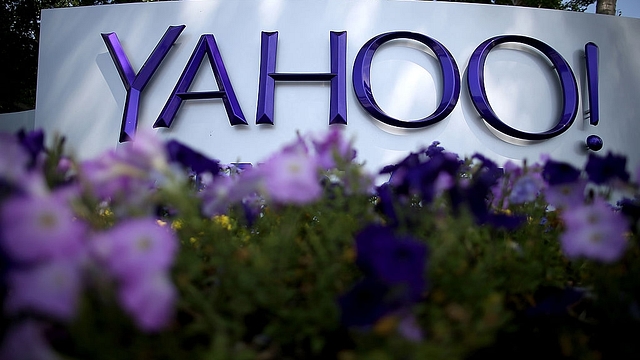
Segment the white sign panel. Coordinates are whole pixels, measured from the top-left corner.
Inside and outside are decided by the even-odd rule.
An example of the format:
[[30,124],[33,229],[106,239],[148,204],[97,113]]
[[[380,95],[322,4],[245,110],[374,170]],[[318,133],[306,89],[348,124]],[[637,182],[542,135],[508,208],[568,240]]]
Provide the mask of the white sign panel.
[[508,159],[537,161],[541,153],[582,165],[587,153],[585,142],[589,135],[596,135],[605,144],[600,151],[627,154],[633,167],[639,163],[640,115],[640,20],[636,19],[541,9],[427,1],[321,0],[222,0],[144,3],[45,10],[42,15],[36,117],[36,127],[64,135],[79,157],[87,158],[119,145],[119,139],[142,129],[155,131],[168,138],[175,138],[223,162],[257,162],[295,137],[295,133],[321,133],[333,126],[343,127],[354,140],[361,158],[374,170],[437,140],[448,150],[464,155],[479,152],[501,163]]

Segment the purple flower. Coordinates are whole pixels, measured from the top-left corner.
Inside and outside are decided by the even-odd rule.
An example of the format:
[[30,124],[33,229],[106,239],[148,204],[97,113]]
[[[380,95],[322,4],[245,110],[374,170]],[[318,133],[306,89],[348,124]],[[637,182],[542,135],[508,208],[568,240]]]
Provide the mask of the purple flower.
[[424,276],[427,253],[426,245],[410,237],[399,237],[394,234],[392,229],[377,225],[370,225],[357,234],[355,240],[358,266],[368,275],[381,280],[387,285],[400,287],[403,294],[402,298],[411,301],[419,300],[426,288],[426,281]]
[[623,181],[628,181],[630,176],[626,169],[626,157],[612,154],[610,151],[605,158],[601,157],[593,153],[589,153],[589,158],[585,168],[585,170],[590,180],[596,184],[600,185],[617,178]]
[[627,241],[624,235],[628,228],[626,220],[620,213],[614,212],[604,200],[596,198],[592,204],[574,207],[566,210],[562,214],[566,229],[560,238],[562,249],[566,256],[570,258],[583,257],[604,262],[613,262],[622,257],[627,246]]
[[566,208],[580,205],[584,203],[584,197],[587,181],[582,179],[581,179],[571,183],[567,183],[554,185],[547,187],[544,191],[545,198],[547,202],[557,208]]
[[445,151],[444,147],[439,146],[441,142],[437,141],[433,141],[431,145],[430,144],[426,150],[425,149],[425,154],[430,157],[433,157]]
[[519,178],[514,182],[513,186],[509,195],[509,199],[510,203],[515,204],[520,204],[528,202],[533,202],[537,197],[543,185],[533,175],[527,174]]
[[368,327],[373,325],[376,321],[397,308],[388,298],[389,287],[377,279],[367,277],[354,285],[350,290],[339,298],[338,301],[341,311],[341,322],[344,326],[351,327]]
[[525,314],[530,317],[545,316],[557,316],[568,315],[570,308],[580,302],[585,296],[585,291],[578,288],[566,288],[562,289],[554,288],[543,288],[538,291],[542,294],[536,294],[536,305],[526,310]]
[[18,140],[27,151],[30,156],[30,166],[35,165],[38,157],[41,153],[44,153],[44,133],[42,129],[39,129],[28,132],[28,133],[21,129],[17,134]]
[[6,333],[2,344],[0,347],[0,360],[58,360],[60,358],[50,346],[46,340],[43,333],[43,326],[32,320],[27,320],[8,329]]
[[[322,189],[319,181],[318,170],[318,165],[315,158],[303,152],[297,151],[283,151],[273,156],[255,169],[257,176],[261,179],[264,189],[270,198],[277,202],[284,203],[304,204],[316,200],[322,194]],[[246,171],[246,175],[252,171]]]
[[220,171],[219,161],[211,159],[183,144],[175,140],[169,140],[166,144],[168,155],[170,160],[179,163],[185,167],[190,169],[197,174],[201,174],[205,172],[209,172],[213,175],[217,175]]
[[26,169],[30,159],[27,152],[15,136],[5,133],[0,133],[0,154],[3,154],[0,157],[0,177],[14,184],[18,184],[26,173]]
[[336,167],[336,159],[343,159],[343,161],[352,161],[356,156],[356,152],[349,142],[345,141],[343,137],[342,131],[335,127],[332,127],[325,137],[323,138],[312,141],[317,155],[319,166],[325,169],[331,169]]
[[398,333],[406,339],[413,342],[421,342],[424,338],[423,332],[417,321],[416,317],[412,314],[407,314],[402,317],[398,325]]
[[561,162],[557,162],[552,160],[548,160],[545,164],[542,171],[542,177],[550,186],[559,185],[573,183],[579,178],[580,174],[580,170],[576,169],[571,165],[567,163]]
[[146,331],[153,332],[161,330],[167,326],[172,320],[177,299],[177,292],[168,275],[163,272],[158,272],[130,281],[125,281],[119,289],[119,299],[122,306],[133,318],[139,328]]
[[159,272],[167,271],[173,263],[174,257],[178,249],[178,240],[170,228],[160,226],[153,218],[143,218],[124,221],[108,231],[96,235],[92,242],[92,250],[99,260],[104,263],[112,275],[119,279],[128,281]]
[[376,208],[385,215],[389,222],[390,226],[397,226],[399,222],[397,214],[394,207],[394,197],[392,191],[391,185],[389,183],[385,183],[377,188],[378,203],[376,204]]
[[80,164],[80,175],[89,184],[96,195],[101,199],[107,199],[117,197],[138,199],[145,198],[149,189],[153,188],[157,180],[162,180],[164,175],[168,171],[167,154],[163,143],[152,133],[144,131],[139,131],[131,143],[122,144],[116,151],[110,151],[95,159],[89,160]]
[[0,210],[0,240],[4,249],[16,261],[30,262],[55,258],[66,258],[79,255],[84,249],[85,224],[76,218],[65,197],[66,193],[62,190],[47,196],[29,196],[15,197],[6,201]]
[[45,315],[52,316],[60,320],[69,320],[73,318],[76,312],[77,305],[82,286],[80,267],[78,261],[57,260],[42,263],[26,269],[14,270],[8,274],[7,279],[8,292],[5,304],[6,313],[14,314],[24,311],[33,311]]

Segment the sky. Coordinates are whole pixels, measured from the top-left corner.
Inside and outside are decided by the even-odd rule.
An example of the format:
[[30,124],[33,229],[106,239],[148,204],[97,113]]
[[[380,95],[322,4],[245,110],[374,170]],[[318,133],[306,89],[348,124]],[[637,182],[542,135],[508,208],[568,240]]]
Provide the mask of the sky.
[[[640,18],[640,0],[617,0],[617,10],[622,16],[627,17]],[[594,4],[589,6],[586,12],[591,13],[595,13],[596,6]]]

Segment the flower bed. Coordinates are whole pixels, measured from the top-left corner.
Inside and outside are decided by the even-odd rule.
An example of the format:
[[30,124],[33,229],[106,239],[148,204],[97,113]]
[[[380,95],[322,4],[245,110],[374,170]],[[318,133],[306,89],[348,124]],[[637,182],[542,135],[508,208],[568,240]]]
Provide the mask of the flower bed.
[[[134,142],[92,160],[76,161],[65,154],[62,141],[45,150],[42,131],[0,136],[0,232],[2,296],[1,359],[337,359],[510,358],[622,358],[637,355],[640,330],[639,172],[630,176],[624,156],[590,154],[583,170],[551,159],[521,167],[509,162],[501,168],[478,153],[464,160],[435,143],[374,174],[366,173],[350,143],[335,129],[321,137],[301,136],[258,165],[222,165],[175,141],[163,142],[149,133],[139,133]],[[377,176],[386,176],[389,180],[376,187]],[[624,199],[611,206],[613,196]]]

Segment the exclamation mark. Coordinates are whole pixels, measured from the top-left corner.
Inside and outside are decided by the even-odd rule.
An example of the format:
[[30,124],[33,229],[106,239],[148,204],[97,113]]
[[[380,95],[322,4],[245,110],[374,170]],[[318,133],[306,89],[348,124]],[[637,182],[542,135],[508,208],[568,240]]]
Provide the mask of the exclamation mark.
[[[599,50],[597,45],[589,41],[585,46],[586,65],[587,75],[588,94],[589,112],[590,124],[594,126],[598,125],[599,121],[599,104],[598,81],[599,77],[598,72],[598,64]],[[586,140],[586,145],[589,150],[597,151],[603,148],[603,139],[596,135],[589,135]]]

